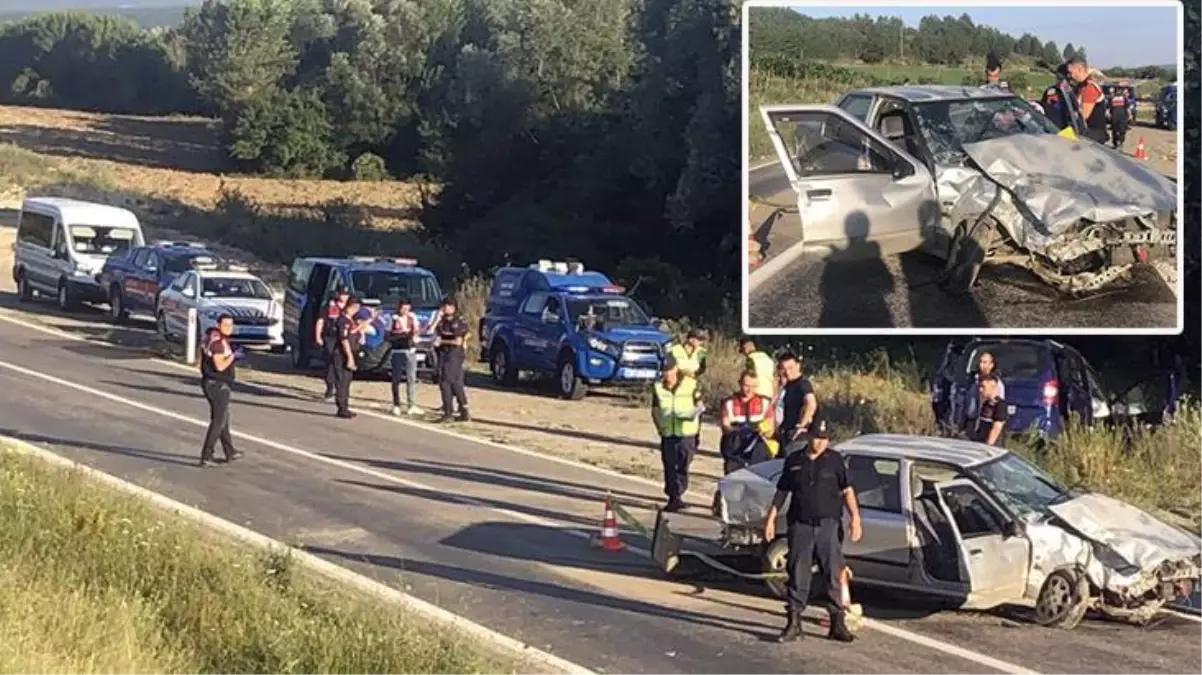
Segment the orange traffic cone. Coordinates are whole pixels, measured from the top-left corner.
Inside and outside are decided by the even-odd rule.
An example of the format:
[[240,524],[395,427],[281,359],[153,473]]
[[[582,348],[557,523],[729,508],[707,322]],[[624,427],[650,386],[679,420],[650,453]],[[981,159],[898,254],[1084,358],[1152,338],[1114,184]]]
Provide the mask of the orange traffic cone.
[[1146,162],[1147,157],[1145,147],[1144,139],[1141,135],[1138,139],[1135,151],[1134,158],[1140,160],[1145,160]]
[[594,546],[610,551],[621,551],[625,549],[625,545],[620,538],[615,514],[608,494],[604,503],[604,514],[603,521],[599,538],[594,539]]

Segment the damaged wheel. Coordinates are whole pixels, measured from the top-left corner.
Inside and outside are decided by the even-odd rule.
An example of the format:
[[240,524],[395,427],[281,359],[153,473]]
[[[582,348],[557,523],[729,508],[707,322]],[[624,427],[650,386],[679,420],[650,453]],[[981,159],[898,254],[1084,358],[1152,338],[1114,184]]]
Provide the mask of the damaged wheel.
[[994,240],[994,226],[988,222],[979,222],[962,229],[952,243],[948,257],[944,275],[944,287],[953,293],[964,294],[970,293],[977,280],[981,269]]
[[1039,625],[1070,630],[1076,627],[1084,617],[1089,605],[1089,582],[1082,573],[1074,569],[1065,569],[1056,571],[1049,575],[1039,594],[1035,609],[1035,620]]
[[[765,548],[762,559],[763,563],[762,569],[764,573],[785,573],[789,546],[787,537],[779,537]],[[764,580],[771,592],[778,598],[785,598],[787,583],[785,579],[779,577]]]

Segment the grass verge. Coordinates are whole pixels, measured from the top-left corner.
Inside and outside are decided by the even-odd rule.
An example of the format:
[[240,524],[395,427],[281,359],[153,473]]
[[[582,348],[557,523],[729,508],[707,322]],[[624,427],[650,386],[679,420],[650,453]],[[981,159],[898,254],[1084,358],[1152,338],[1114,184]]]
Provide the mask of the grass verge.
[[305,673],[352,672],[474,673],[508,670],[440,628],[423,625],[386,604],[372,601],[294,567],[286,553],[259,553],[224,541],[179,517],[159,511],[73,471],[49,467],[35,459],[8,452],[0,440],[0,635],[0,672],[123,672],[127,673],[246,672]]
[[95,167],[87,167],[44,156],[10,143],[0,143],[0,201],[13,198],[19,199],[19,193],[25,189],[31,189],[50,184],[77,184],[103,188],[113,188],[116,184],[111,175]]

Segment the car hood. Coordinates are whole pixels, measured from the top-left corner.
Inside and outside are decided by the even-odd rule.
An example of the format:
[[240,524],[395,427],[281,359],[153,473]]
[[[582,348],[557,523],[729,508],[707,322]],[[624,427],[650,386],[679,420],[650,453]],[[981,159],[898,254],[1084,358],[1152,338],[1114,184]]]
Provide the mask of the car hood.
[[1063,503],[1050,506],[1049,510],[1084,537],[1107,548],[1133,570],[1154,568],[1166,562],[1190,560],[1202,555],[1202,539],[1179,528],[1173,526],[1130,504],[1096,493],[1089,493]]
[[776,493],[776,482],[783,468],[784,459],[774,459],[752,465],[726,475],[717,482],[721,499],[723,523],[730,525],[749,525],[762,523]]
[[994,195],[994,181],[1006,188],[1016,205],[997,208],[994,214],[1021,246],[1038,247],[1073,228],[1080,221],[1107,222],[1158,212],[1175,212],[1177,202],[1177,187],[1173,182],[1130,157],[1091,141],[1070,139],[1054,135],[1016,135],[963,145],[965,152],[984,173],[964,167],[945,167],[939,173],[941,195],[957,198],[956,210],[974,214],[984,210]]
[[235,319],[268,316],[273,309],[274,300],[250,298],[205,298],[202,307],[205,312],[229,313]]

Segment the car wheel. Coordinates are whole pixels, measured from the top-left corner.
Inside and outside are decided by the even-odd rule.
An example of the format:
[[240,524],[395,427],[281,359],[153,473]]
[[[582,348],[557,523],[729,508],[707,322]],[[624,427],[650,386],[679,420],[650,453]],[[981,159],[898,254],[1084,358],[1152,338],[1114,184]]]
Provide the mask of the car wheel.
[[969,294],[976,282],[990,247],[993,243],[994,229],[991,223],[980,223],[968,231],[960,232],[952,243],[946,265],[944,276],[944,285],[947,290],[959,294]]
[[[762,557],[762,571],[767,574],[785,573],[788,554],[788,539],[784,537],[778,537],[764,549]],[[783,576],[765,579],[766,584],[771,593],[779,598],[785,598],[787,590],[787,581]]]
[[113,286],[110,290],[109,296],[110,314],[111,319],[116,323],[122,323],[129,319],[129,315],[124,305],[123,294],[119,286]]
[[1040,625],[1070,630],[1076,627],[1082,620],[1089,606],[1089,582],[1083,574],[1074,569],[1062,569],[1054,572],[1049,575],[1039,593],[1035,609],[1035,621]]
[[513,367],[511,355],[507,347],[504,343],[499,343],[493,347],[490,359],[490,370],[494,380],[499,384],[506,386],[513,386],[517,384],[517,370]]
[[75,302],[71,291],[69,282],[65,280],[60,280],[57,291],[57,303],[60,310],[69,311],[74,308]]
[[570,353],[561,357],[557,378],[559,394],[563,398],[571,400],[579,400],[584,398],[587,393],[587,388],[582,379],[578,377],[575,370],[574,359]]
[[167,325],[165,314],[161,311],[156,313],[156,328],[161,338],[165,341],[170,341],[172,337]]
[[30,302],[33,298],[33,292],[26,278],[26,276],[23,270],[18,272],[17,286],[18,284],[18,299],[22,302]]

